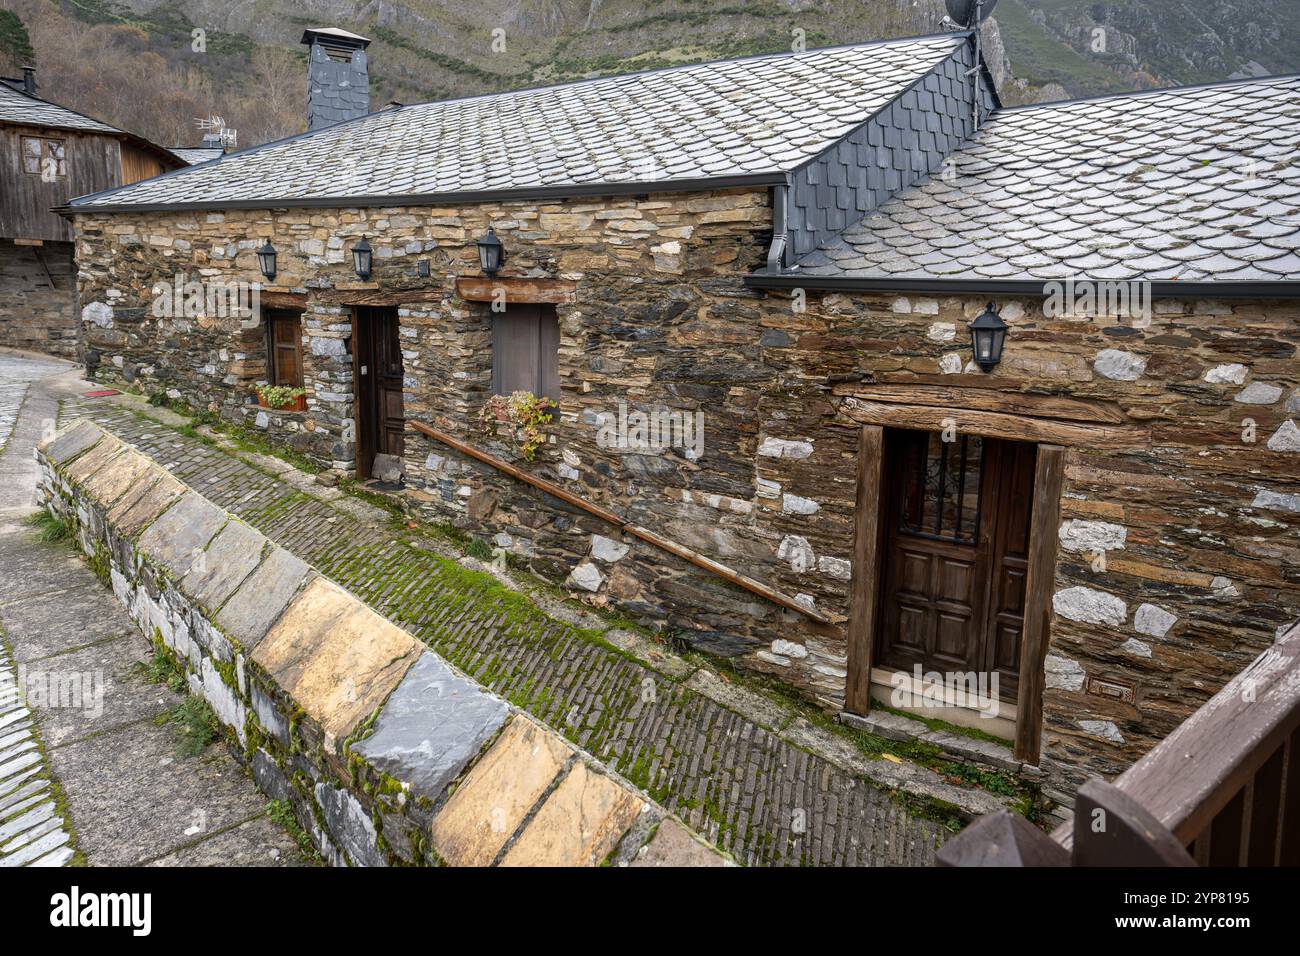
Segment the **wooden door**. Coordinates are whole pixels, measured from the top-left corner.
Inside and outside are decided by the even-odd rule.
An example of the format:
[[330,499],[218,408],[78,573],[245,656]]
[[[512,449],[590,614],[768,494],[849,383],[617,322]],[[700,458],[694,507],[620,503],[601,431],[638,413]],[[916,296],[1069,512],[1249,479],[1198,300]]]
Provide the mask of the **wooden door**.
[[891,430],[886,437],[885,485],[883,490],[884,568],[875,659],[879,666],[911,673],[918,664],[923,671],[999,673],[999,694],[1014,701],[1017,684],[1032,495],[1034,446],[966,435],[946,443],[937,433]]
[[354,374],[357,410],[357,472],[359,478],[369,478],[376,453],[402,457],[404,449],[403,369],[397,311],[394,307],[356,307],[354,322]]

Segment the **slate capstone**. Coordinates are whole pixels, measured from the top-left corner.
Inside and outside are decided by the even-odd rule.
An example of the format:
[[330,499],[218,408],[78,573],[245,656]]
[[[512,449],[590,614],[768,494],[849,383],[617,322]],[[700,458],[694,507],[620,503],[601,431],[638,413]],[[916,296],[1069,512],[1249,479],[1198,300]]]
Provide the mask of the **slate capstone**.
[[138,549],[178,577],[184,577],[207,545],[227,521],[226,513],[191,490],[148,528],[141,537]]
[[61,465],[87,450],[100,440],[103,434],[99,427],[87,420],[82,419],[57,435],[44,446],[44,454],[56,465]]
[[504,723],[509,713],[507,705],[456,674],[435,655],[426,651],[393,693],[377,718],[375,732],[354,748],[374,766],[400,782],[409,783],[413,792],[432,798],[441,793]]
[[252,650],[291,601],[311,572],[307,564],[281,547],[273,547],[262,562],[243,582],[217,613],[217,623],[248,650]]

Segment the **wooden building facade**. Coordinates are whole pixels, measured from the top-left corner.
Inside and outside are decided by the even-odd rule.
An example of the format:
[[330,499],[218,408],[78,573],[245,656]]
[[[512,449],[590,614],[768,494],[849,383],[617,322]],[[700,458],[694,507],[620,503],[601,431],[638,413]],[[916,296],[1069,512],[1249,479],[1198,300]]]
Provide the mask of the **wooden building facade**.
[[132,183],[187,165],[180,157],[145,140],[36,97],[34,76],[30,72],[21,80],[0,80],[0,344],[70,357],[77,355],[78,319],[71,224],[52,211],[76,196]]

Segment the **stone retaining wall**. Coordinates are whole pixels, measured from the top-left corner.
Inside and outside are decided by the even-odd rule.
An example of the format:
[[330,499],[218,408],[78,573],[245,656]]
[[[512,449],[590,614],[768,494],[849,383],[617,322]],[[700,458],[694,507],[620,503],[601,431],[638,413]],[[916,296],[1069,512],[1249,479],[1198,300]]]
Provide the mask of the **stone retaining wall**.
[[465,678],[408,634],[245,524],[213,505],[138,450],[83,420],[40,445],[40,503],[75,526],[77,542],[138,624],[184,669],[191,692],[207,700],[224,728],[228,743],[269,797],[288,802],[326,860],[335,865],[447,864],[456,865],[597,865],[607,861],[637,865],[719,865],[723,860],[653,802],[553,732]]

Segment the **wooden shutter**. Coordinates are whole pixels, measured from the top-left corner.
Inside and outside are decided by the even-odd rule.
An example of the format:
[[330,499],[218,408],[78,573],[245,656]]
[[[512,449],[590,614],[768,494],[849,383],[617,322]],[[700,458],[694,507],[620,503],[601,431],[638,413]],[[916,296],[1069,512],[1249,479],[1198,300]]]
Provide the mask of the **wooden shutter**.
[[269,376],[272,384],[293,387],[302,387],[303,381],[301,353],[301,337],[300,316],[295,313],[273,313],[269,318],[270,351]]
[[516,390],[524,390],[540,397],[548,397],[558,402],[560,393],[558,358],[559,335],[557,318],[552,308],[534,305],[511,305],[507,312],[493,318],[493,393],[507,395]]

